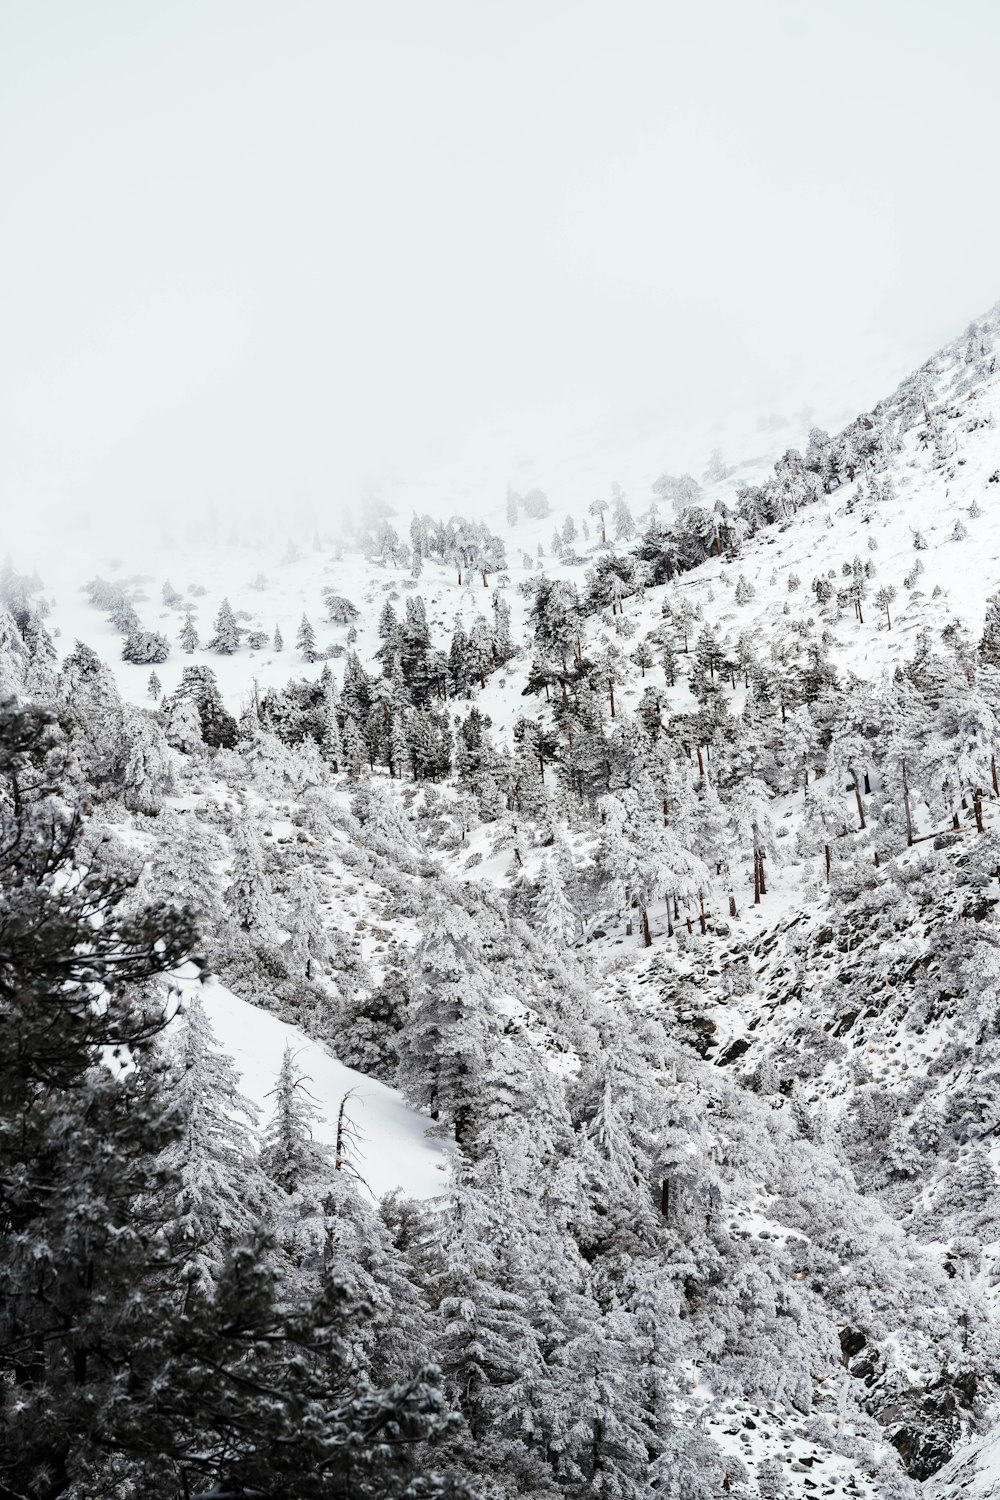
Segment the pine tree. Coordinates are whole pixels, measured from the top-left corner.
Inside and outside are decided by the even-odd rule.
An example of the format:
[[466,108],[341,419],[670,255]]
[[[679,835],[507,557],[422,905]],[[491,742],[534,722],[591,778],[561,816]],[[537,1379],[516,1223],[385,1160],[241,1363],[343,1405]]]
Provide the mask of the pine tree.
[[341,749],[344,767],[349,775],[357,777],[364,767],[367,755],[363,738],[353,713],[347,712],[341,732]]
[[308,1081],[297,1065],[296,1056],[290,1044],[286,1044],[276,1084],[271,1096],[274,1100],[272,1114],[264,1132],[260,1165],[273,1182],[285,1193],[290,1195],[305,1188],[314,1178],[333,1172],[333,1164],[329,1150],[316,1141],[314,1133],[319,1114],[316,1103],[307,1086]]
[[630,541],[635,537],[637,528],[631,512],[619,487],[615,484],[613,491],[612,511],[613,511],[616,541]]
[[158,820],[156,831],[157,841],[145,879],[158,900],[186,908],[191,912],[203,933],[216,932],[224,911],[218,869],[224,850],[221,840],[211,827],[202,823],[191,813],[164,809]]
[[199,644],[199,636],[192,615],[188,612],[178,640],[186,653],[191,654],[196,650]]
[[224,598],[217,613],[213,635],[207,644],[207,649],[222,654],[232,654],[239,649],[240,641],[240,632],[229,600]]
[[556,860],[550,855],[543,860],[540,871],[538,892],[534,906],[534,927],[556,952],[562,951],[577,933],[579,924]]
[[232,845],[232,873],[225,899],[226,906],[236,926],[258,943],[265,943],[274,939],[276,930],[274,893],[263,855],[263,843],[253,822],[244,817],[235,822]]
[[201,726],[201,719],[197,706],[191,697],[173,698],[165,705],[166,723],[166,738],[169,745],[185,754],[193,754],[204,747]]
[[296,871],[293,889],[293,904],[283,923],[290,935],[285,947],[286,959],[292,974],[311,982],[321,980],[330,960],[332,945],[320,910],[326,894],[310,864],[304,862]]
[[169,1182],[156,1204],[174,1255],[184,1266],[185,1295],[192,1286],[208,1292],[233,1245],[270,1217],[274,1202],[259,1164],[255,1128],[258,1111],[240,1092],[232,1060],[221,1051],[200,995],[190,997],[184,1013],[165,1049],[169,1082],[180,1133],[160,1155],[157,1165]]
[[676,684],[679,668],[678,657],[672,641],[668,639],[664,643],[661,649],[661,663],[668,685],[672,687]]
[[305,661],[311,664],[317,660],[317,649],[315,631],[304,613],[297,632],[296,643]]
[[171,705],[183,697],[191,698],[198,710],[204,744],[213,747],[231,748],[236,744],[237,730],[236,721],[224,707],[215,674],[210,667],[198,665],[183,668],[181,681],[171,701]]
[[654,659],[652,651],[647,641],[643,639],[637,646],[631,655],[632,662],[640,668],[642,677],[646,676],[645,671],[654,665]]
[[147,695],[156,703],[162,695],[162,687],[159,679],[155,671],[150,673],[147,685]]
[[322,733],[319,746],[324,763],[336,772],[340,767],[343,754],[335,700],[328,696],[324,709]]
[[127,635],[122,648],[122,659],[131,663],[140,665],[151,664],[159,664],[167,660],[169,653],[169,645],[165,638],[158,633],[140,628],[133,628]]
[[444,1117],[452,1125],[456,1141],[462,1145],[473,1129],[478,1108],[482,1105],[482,1077],[485,1067],[490,1008],[484,994],[477,935],[468,916],[443,904],[433,906],[424,919],[424,935],[409,965],[410,1009],[399,1045],[401,1084],[416,1104],[427,1108],[433,1120]]
[[276,624],[273,639],[273,648],[275,652],[281,652],[284,644],[280,626]]
[[607,540],[606,536],[605,515],[608,509],[608,502],[602,499],[596,499],[589,504],[588,509],[588,513],[596,517],[599,521],[601,528],[601,544],[605,545]]
[[891,622],[890,607],[896,597],[896,589],[889,585],[883,585],[875,594],[875,604],[886,613],[887,628],[891,630]]
[[162,808],[164,794],[170,790],[172,779],[169,751],[163,733],[155,723],[133,712],[125,716],[122,725],[122,737],[126,752],[122,778],[122,796],[125,806],[131,811],[154,817]]

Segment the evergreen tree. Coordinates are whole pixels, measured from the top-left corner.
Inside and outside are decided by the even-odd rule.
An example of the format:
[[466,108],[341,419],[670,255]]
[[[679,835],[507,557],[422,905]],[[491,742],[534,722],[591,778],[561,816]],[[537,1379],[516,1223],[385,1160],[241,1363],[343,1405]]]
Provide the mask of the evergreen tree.
[[309,663],[315,662],[317,658],[316,632],[304,613],[297,632],[296,640],[297,646],[305,661]]
[[550,854],[542,862],[540,873],[538,894],[534,906],[534,917],[536,929],[555,951],[561,951],[571,941],[578,931],[578,922],[557,861]]
[[169,745],[185,754],[193,754],[204,747],[201,728],[201,720],[198,708],[193,699],[188,697],[165,700],[166,738]]
[[199,636],[192,615],[188,613],[178,639],[184,651],[189,654],[193,653],[199,645]]
[[240,1093],[233,1063],[220,1049],[200,995],[192,995],[165,1049],[170,1090],[179,1132],[159,1156],[157,1165],[168,1183],[155,1205],[177,1262],[181,1263],[185,1296],[193,1287],[207,1293],[222,1269],[228,1251],[270,1217],[274,1202],[259,1163],[255,1129],[258,1110]]
[[134,664],[159,664],[167,660],[169,653],[169,644],[161,634],[136,627],[128,633],[122,647],[122,659]]
[[643,640],[637,646],[631,655],[632,662],[640,668],[641,674],[644,678],[646,670],[654,665],[654,659],[652,651],[647,641]]
[[423,937],[409,965],[410,1009],[399,1047],[401,1084],[416,1103],[427,1108],[433,1120],[443,1117],[451,1123],[456,1140],[461,1146],[473,1130],[477,1111],[482,1103],[482,1076],[485,1069],[489,1014],[478,957],[479,943],[469,918],[443,904],[434,906],[425,917]]
[[237,730],[236,721],[224,707],[214,672],[209,667],[200,665],[183,668],[181,681],[170,705],[182,698],[189,698],[197,707],[201,724],[202,737],[205,744],[211,747],[231,748],[236,744]]
[[163,733],[155,723],[134,712],[123,717],[122,736],[126,750],[122,778],[122,796],[125,806],[131,811],[151,816],[158,814],[163,806],[163,795],[171,789],[172,777],[169,753]]
[[239,628],[229,600],[224,598],[216,616],[213,635],[207,643],[207,649],[222,654],[230,655],[239,649],[240,642]]
[[301,1190],[320,1175],[333,1173],[333,1164],[329,1151],[315,1140],[314,1129],[320,1116],[290,1044],[286,1044],[275,1088],[272,1092],[274,1102],[271,1116],[264,1133],[261,1157],[261,1167],[281,1191],[289,1195]]
[[227,908],[236,926],[258,943],[265,943],[274,939],[276,932],[274,892],[264,859],[262,841],[253,822],[244,816],[235,822],[232,845],[232,874],[225,898]]

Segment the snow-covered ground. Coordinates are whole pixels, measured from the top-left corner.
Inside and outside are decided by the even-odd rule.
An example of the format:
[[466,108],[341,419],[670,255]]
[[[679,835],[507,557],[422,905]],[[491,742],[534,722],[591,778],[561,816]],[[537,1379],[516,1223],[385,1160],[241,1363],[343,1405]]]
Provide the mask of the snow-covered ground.
[[445,1142],[428,1137],[428,1118],[407,1106],[395,1090],[342,1064],[326,1048],[279,1018],[239,998],[211,978],[201,989],[205,1009],[223,1050],[232,1058],[241,1077],[241,1090],[260,1110],[265,1120],[273,1105],[272,1093],[286,1045],[293,1049],[305,1083],[321,1115],[316,1134],[325,1143],[335,1145],[338,1113],[343,1102],[351,1139],[346,1160],[376,1198],[398,1189],[410,1197],[424,1199],[439,1195],[446,1189],[450,1155]]

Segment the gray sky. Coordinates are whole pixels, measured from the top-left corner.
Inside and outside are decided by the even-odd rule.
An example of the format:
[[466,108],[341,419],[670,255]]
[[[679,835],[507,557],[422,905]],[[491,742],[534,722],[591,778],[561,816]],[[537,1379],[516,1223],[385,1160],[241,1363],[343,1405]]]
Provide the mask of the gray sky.
[[999,297],[995,90],[1000,21],[997,0],[683,0],[460,0],[147,0],[4,0],[0,7],[0,457],[3,505],[201,507],[350,499],[361,480],[421,473],[483,443],[510,464],[574,427],[663,423],[665,433],[733,404],[756,407],[821,398],[854,410]]

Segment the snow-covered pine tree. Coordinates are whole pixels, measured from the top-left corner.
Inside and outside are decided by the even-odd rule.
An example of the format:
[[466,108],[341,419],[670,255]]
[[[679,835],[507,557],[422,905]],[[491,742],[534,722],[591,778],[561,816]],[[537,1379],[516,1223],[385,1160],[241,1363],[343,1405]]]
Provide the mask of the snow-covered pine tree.
[[271,1095],[274,1101],[271,1115],[264,1130],[261,1153],[261,1167],[282,1192],[290,1195],[304,1189],[316,1179],[332,1173],[334,1166],[331,1151],[315,1139],[315,1129],[320,1116],[316,1101],[308,1089],[308,1080],[299,1067],[291,1043],[286,1043],[277,1080]]
[[579,925],[556,859],[551,855],[547,855],[540,866],[538,891],[534,905],[534,928],[556,952],[561,952],[577,933]]
[[233,611],[228,599],[223,598],[215,620],[213,634],[207,644],[207,649],[220,654],[231,655],[239,649],[240,641],[240,631]]
[[296,634],[296,644],[304,660],[311,664],[317,660],[317,647],[315,629],[304,613]]
[[169,1038],[164,1052],[180,1134],[162,1151],[157,1164],[168,1180],[157,1209],[173,1252],[185,1268],[184,1284],[206,1292],[219,1274],[231,1246],[270,1218],[276,1202],[260,1162],[255,1128],[259,1111],[239,1091],[238,1077],[231,1059],[221,1051],[201,997],[193,994]]
[[189,654],[193,653],[199,646],[199,636],[192,615],[188,613],[179,636],[180,643],[184,651]]
[[236,744],[237,730],[236,720],[225,709],[214,672],[205,665],[183,667],[181,681],[170,703],[187,696],[194,702],[198,710],[204,743],[211,747],[231,748]]
[[196,704],[192,698],[187,696],[170,700],[164,711],[166,719],[166,738],[169,745],[185,754],[191,755],[204,748],[201,726],[201,718]]
[[125,806],[131,811],[150,816],[158,815],[163,805],[163,797],[172,787],[172,766],[168,747],[163,732],[156,723],[140,713],[133,711],[123,717],[122,736],[125,755],[122,776],[122,795]]
[[276,914],[274,890],[265,863],[262,840],[254,821],[244,816],[235,820],[232,842],[232,874],[225,898],[226,907],[235,925],[256,943],[267,943],[276,937]]

